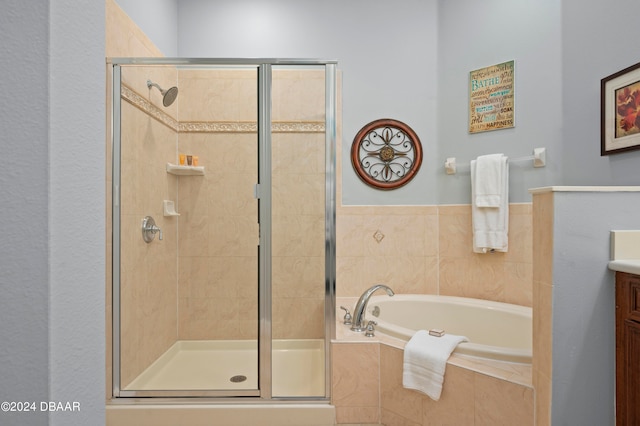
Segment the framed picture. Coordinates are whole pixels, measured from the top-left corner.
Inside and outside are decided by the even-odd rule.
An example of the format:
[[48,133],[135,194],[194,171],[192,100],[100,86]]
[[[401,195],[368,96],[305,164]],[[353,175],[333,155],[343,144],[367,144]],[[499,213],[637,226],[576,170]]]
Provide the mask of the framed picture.
[[514,60],[471,71],[469,75],[469,133],[475,133],[515,127],[514,116]]
[[601,84],[601,156],[633,150],[640,149],[640,62],[602,79]]

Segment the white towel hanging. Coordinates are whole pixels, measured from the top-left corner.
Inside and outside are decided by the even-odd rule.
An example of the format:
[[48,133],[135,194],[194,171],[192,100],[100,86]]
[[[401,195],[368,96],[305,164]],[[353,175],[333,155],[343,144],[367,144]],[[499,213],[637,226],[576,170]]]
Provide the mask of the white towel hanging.
[[403,387],[420,391],[426,394],[433,400],[440,400],[447,360],[460,342],[468,341],[467,337],[448,334],[438,337],[430,336],[426,330],[418,330],[405,346],[403,358]]
[[473,251],[477,253],[485,253],[493,251],[508,252],[508,181],[509,175],[508,158],[502,154],[492,154],[484,156],[480,156],[477,160],[471,161],[471,193],[473,240]]

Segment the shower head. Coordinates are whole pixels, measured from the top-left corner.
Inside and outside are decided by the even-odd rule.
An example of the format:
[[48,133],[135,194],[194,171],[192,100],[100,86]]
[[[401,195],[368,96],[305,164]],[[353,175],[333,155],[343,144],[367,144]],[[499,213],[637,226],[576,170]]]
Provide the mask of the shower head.
[[163,105],[166,107],[170,106],[175,100],[178,94],[178,88],[174,86],[167,90],[163,90],[158,84],[154,83],[150,80],[147,80],[147,85],[150,90],[152,86],[154,86],[159,89],[163,97]]

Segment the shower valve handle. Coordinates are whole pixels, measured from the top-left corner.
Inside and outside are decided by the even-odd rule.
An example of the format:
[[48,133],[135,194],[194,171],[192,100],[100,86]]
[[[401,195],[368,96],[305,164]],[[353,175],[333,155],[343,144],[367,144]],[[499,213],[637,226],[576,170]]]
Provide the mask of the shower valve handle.
[[155,238],[155,234],[158,233],[159,235],[159,240],[163,240],[163,233],[161,229],[157,227],[154,219],[150,216],[146,216],[142,222],[142,234],[143,238],[146,243],[150,243]]

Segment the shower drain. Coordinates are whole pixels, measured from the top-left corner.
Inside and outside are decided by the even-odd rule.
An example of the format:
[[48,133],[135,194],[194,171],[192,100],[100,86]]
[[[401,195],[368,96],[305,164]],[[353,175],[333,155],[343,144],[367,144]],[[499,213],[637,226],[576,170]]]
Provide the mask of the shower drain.
[[230,381],[234,383],[238,383],[243,382],[247,380],[247,377],[243,375],[235,375],[237,376],[232,376],[230,379]]

